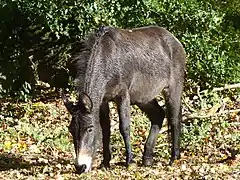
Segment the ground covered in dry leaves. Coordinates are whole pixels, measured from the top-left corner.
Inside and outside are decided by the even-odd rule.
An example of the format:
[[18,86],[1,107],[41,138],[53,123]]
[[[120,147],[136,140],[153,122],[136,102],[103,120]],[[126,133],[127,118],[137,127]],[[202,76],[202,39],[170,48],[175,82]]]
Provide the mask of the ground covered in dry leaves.
[[136,164],[127,168],[123,166],[125,159],[124,155],[125,151],[122,138],[118,129],[118,121],[116,110],[111,103],[112,133],[111,138],[112,152],[111,169],[107,170],[98,168],[102,157],[102,152],[100,147],[93,169],[90,173],[79,175],[74,173],[73,158],[74,154],[71,136],[68,131],[70,116],[67,112],[60,98],[56,96],[49,98],[43,98],[39,97],[32,101],[26,103],[1,100],[0,108],[0,179],[240,179],[240,113],[236,110],[240,108],[240,96],[237,91],[226,94],[210,93],[202,93],[201,95],[185,96],[183,102],[184,107],[183,112],[184,114],[181,159],[175,162],[173,166],[168,166],[169,156],[169,145],[167,129],[165,125],[159,134],[158,142],[155,151],[155,162],[153,167],[141,167],[141,160],[144,143],[148,134],[149,126],[149,122],[145,115],[136,107],[132,107],[131,118],[131,141],[135,158]]

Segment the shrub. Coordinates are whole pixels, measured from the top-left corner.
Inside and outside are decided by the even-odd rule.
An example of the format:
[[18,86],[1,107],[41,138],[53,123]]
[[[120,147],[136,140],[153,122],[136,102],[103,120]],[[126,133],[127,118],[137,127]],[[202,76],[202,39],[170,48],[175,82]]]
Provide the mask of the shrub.
[[220,2],[215,0],[198,1],[196,0],[166,0],[162,1],[152,0],[134,0],[130,1],[118,0],[80,1],[82,0],[41,0],[37,1],[23,0],[2,0],[0,3],[0,20],[2,25],[0,32],[0,95],[31,95],[35,90],[36,83],[39,80],[47,82],[54,87],[68,87],[69,73],[73,72],[71,68],[70,56],[76,42],[101,24],[127,28],[143,26],[156,24],[165,27],[175,34],[185,47],[188,56],[187,69],[187,78],[204,89],[222,85],[226,83],[235,83],[240,81],[239,52],[240,30],[239,5],[238,0]]

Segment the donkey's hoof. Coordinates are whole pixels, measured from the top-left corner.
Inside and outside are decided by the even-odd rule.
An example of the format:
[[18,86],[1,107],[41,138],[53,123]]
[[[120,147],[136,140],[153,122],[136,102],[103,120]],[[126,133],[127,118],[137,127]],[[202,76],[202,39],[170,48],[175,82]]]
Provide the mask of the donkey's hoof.
[[146,166],[152,166],[153,162],[153,158],[144,158],[143,161],[143,165]]
[[172,166],[174,162],[175,162],[180,159],[180,154],[176,155],[173,155],[170,160],[169,165]]
[[137,163],[132,159],[128,162],[126,162],[126,167],[129,168],[127,167],[132,166]]
[[127,168],[128,171],[132,171],[137,168],[137,164],[135,163],[130,163]]
[[171,166],[176,163],[179,163],[179,159],[181,158],[171,158],[169,162],[170,167]]
[[174,161],[176,160],[174,159],[170,159],[169,164],[169,166],[172,166]]
[[100,168],[100,169],[109,170],[110,168],[110,164],[108,163],[101,163]]

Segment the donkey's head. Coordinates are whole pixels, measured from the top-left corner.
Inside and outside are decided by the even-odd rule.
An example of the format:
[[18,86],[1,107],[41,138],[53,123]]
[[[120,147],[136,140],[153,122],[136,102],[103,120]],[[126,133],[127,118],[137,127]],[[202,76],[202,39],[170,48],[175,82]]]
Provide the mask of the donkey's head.
[[87,172],[91,170],[92,163],[92,159],[94,155],[97,148],[97,142],[99,139],[99,128],[96,124],[96,119],[99,116],[93,113],[92,112],[93,105],[89,96],[85,94],[82,94],[79,98],[77,104],[73,104],[73,103],[69,101],[65,94],[61,92],[61,95],[65,105],[68,110],[71,114],[72,115],[72,119],[69,128],[69,130],[73,137],[74,147],[75,147],[76,159],[75,166],[78,173],[80,173]]

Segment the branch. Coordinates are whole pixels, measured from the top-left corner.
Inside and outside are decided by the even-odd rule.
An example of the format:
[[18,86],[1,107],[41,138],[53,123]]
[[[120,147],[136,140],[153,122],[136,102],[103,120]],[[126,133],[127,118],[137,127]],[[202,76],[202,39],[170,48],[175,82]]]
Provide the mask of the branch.
[[233,89],[240,88],[240,83],[236,83],[238,84],[227,85],[227,83],[224,87],[214,88],[213,87],[213,92],[218,91],[220,91],[228,89]]
[[[238,84],[229,84],[231,85],[225,84],[224,87],[217,87],[212,89],[212,92],[223,91],[224,90],[233,89],[240,88],[240,83],[236,83]],[[206,92],[208,90],[204,90],[200,93]]]
[[192,119],[200,119],[207,118],[215,116],[218,116],[224,114],[236,113],[240,112],[240,109],[236,109],[234,110],[227,110],[217,113],[212,114],[200,115],[195,115],[193,114],[188,116],[184,118],[183,117],[183,121],[189,120]]

